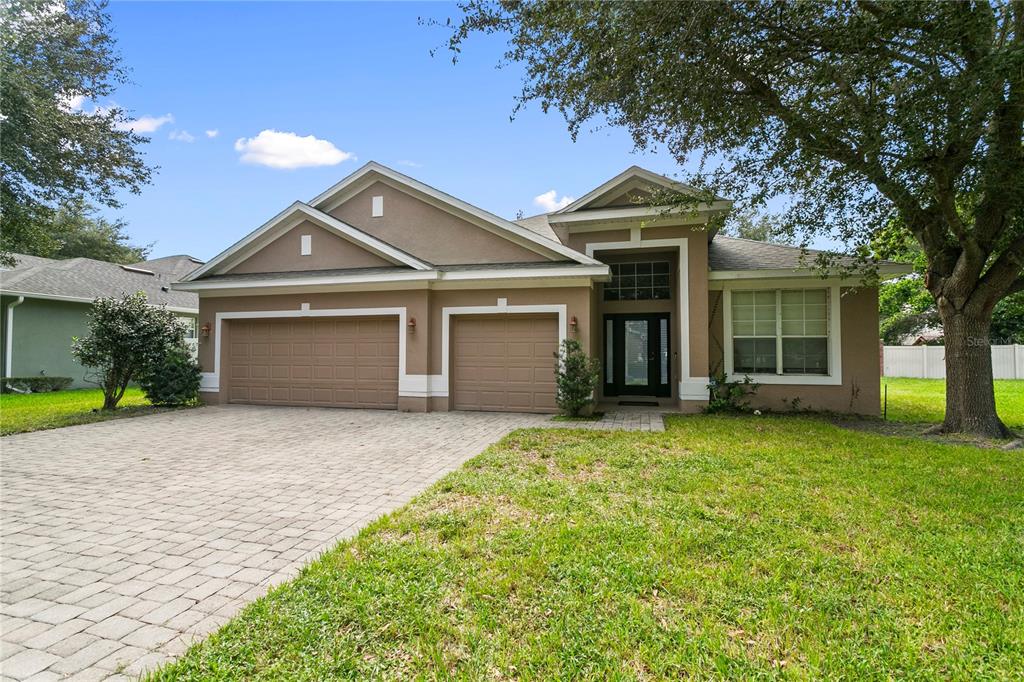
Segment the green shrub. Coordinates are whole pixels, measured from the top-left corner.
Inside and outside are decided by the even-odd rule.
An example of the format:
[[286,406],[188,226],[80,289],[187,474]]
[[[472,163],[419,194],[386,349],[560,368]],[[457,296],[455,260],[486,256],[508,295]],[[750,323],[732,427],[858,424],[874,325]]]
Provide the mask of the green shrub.
[[5,377],[0,380],[0,393],[37,393],[59,391],[68,388],[74,380],[70,377],[48,376],[33,376],[29,377]]
[[140,381],[140,385],[150,402],[155,405],[181,405],[195,403],[198,399],[201,376],[200,367],[185,348],[171,348],[161,360],[155,361]]
[[144,293],[140,292],[119,298],[99,298],[94,301],[89,316],[89,335],[83,338],[74,338],[72,346],[72,355],[83,365],[91,369],[87,378],[103,388],[104,398],[103,409],[115,409],[130,382],[139,380],[162,362],[167,354],[185,346],[184,331],[175,314],[165,308],[149,305]]
[[709,403],[704,409],[704,413],[735,412],[743,412],[749,410],[749,398],[756,393],[760,385],[754,382],[748,375],[741,381],[727,381],[723,372],[711,377],[709,385]]
[[557,359],[556,369],[557,403],[560,409],[569,416],[576,417],[587,407],[594,402],[594,395],[600,375],[600,365],[598,360],[590,357],[584,352],[580,343],[574,339],[566,339],[562,343],[559,353],[554,354]]

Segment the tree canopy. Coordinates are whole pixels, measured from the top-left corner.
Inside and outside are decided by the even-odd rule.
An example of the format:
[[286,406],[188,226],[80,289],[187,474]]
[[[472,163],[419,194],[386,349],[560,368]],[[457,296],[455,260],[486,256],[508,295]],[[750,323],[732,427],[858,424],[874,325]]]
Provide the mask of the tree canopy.
[[544,110],[559,110],[574,136],[589,121],[626,127],[638,147],[665,146],[681,164],[699,159],[699,171],[685,181],[737,200],[740,206],[757,208],[776,195],[793,197],[784,217],[788,229],[805,236],[826,234],[850,246],[867,262],[873,236],[896,220],[921,248],[926,258],[925,281],[944,323],[947,349],[947,411],[943,429],[1003,437],[1008,433],[996,415],[988,343],[992,311],[999,300],[1024,288],[1024,0],[965,2],[869,0],[740,2],[663,1],[635,3],[545,2],[469,0],[459,5],[464,15],[454,23],[449,46],[458,56],[469,36],[480,31],[508,36],[506,59],[526,65],[520,104],[536,100]]
[[54,242],[54,248],[45,254],[29,253],[61,259],[79,257],[128,264],[145,260],[151,250],[151,245],[140,246],[131,244],[125,230],[125,223],[120,220],[110,221],[96,215],[96,211],[80,199],[61,205],[44,229],[46,236]]
[[151,176],[136,147],[147,139],[133,132],[125,112],[105,101],[127,78],[109,31],[109,20],[102,3],[80,0],[55,3],[48,0],[15,0],[5,3],[0,19],[1,67],[4,82],[0,94],[0,252],[0,261],[10,262],[9,252],[18,250],[48,257],[59,245],[48,231],[58,206],[85,196],[104,206],[119,207],[118,190],[138,192]]

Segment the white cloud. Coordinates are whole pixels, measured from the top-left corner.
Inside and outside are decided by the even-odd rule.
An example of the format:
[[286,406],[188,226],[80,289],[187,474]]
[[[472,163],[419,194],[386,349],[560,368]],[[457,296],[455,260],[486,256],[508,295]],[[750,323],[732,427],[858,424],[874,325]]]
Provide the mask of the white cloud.
[[183,130],[173,130],[169,135],[169,139],[183,142],[190,143],[194,142],[196,138],[191,134],[187,131]]
[[412,160],[402,159],[402,160],[395,161],[396,165],[414,168],[419,168],[423,166],[423,164]]
[[213,129],[211,130],[206,130],[205,133],[206,137],[211,139],[216,137],[220,134],[218,129]]
[[547,212],[553,212],[561,209],[575,201],[574,197],[563,195],[559,200],[556,190],[552,189],[533,198],[533,203]]
[[335,165],[344,161],[355,158],[354,154],[340,150],[331,142],[317,138],[311,135],[302,137],[292,132],[282,132],[266,128],[253,138],[238,138],[233,147],[241,154],[240,159],[243,163],[261,165],[281,169]]
[[58,105],[64,110],[68,112],[73,112],[80,111],[85,101],[85,95],[58,95]]
[[150,133],[154,132],[164,125],[170,123],[174,123],[174,117],[169,113],[159,117],[145,116],[132,120],[120,122],[114,126],[119,130],[127,130],[136,133]]

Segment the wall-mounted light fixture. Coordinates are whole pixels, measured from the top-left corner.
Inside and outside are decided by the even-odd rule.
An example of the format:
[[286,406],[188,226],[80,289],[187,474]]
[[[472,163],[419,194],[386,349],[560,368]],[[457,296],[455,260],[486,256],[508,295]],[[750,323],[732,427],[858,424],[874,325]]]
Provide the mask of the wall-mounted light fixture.
[[574,314],[570,319],[569,323],[572,331],[575,332],[577,331],[578,323],[577,317]]
[[204,338],[209,337],[211,329],[211,325],[207,322],[202,325],[200,329],[201,334]]
[[414,317],[410,317],[407,326],[410,333],[414,332],[416,328],[416,321]]

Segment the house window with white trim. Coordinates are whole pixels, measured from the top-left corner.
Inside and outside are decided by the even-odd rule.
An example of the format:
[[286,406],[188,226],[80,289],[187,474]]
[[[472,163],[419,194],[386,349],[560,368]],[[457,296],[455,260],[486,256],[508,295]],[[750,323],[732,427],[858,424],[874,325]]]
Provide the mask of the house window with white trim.
[[733,374],[829,375],[829,293],[827,289],[770,289],[758,290],[732,291],[731,298],[732,342],[733,350]]

